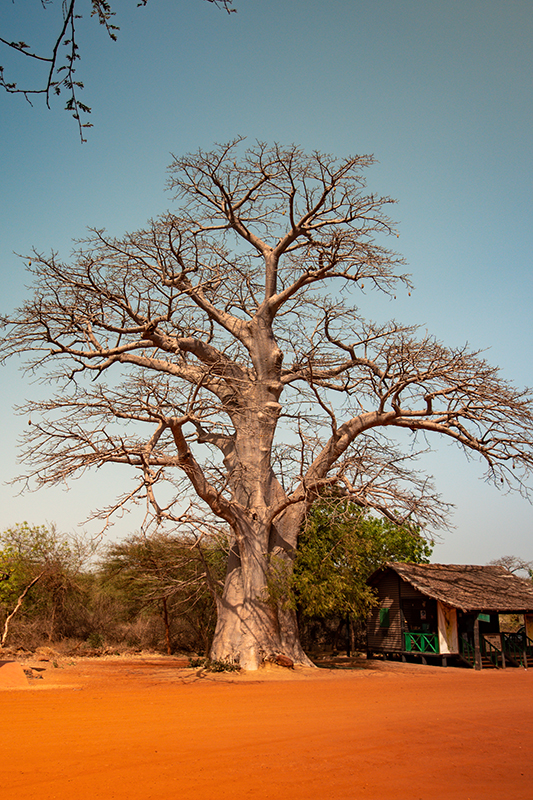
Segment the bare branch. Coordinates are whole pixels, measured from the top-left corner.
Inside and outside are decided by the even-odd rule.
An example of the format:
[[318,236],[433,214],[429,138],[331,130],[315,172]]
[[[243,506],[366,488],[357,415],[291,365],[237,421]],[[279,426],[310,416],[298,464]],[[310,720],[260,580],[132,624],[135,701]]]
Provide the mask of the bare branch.
[[[61,4],[61,16],[57,25],[57,32],[47,55],[38,55],[29,45],[22,41],[13,41],[0,37],[0,43],[21,55],[46,65],[46,71],[42,79],[38,84],[21,88],[14,82],[6,80],[3,67],[0,67],[0,84],[9,94],[22,94],[31,105],[31,97],[42,94],[49,109],[51,94],[58,96],[65,91],[67,95],[65,110],[70,111],[78,126],[81,143],[85,142],[84,134],[86,128],[92,127],[91,123],[84,122],[82,114],[91,114],[91,108],[79,100],[79,91],[85,87],[75,76],[77,64],[80,58],[76,24],[81,17],[80,6],[90,8],[90,15],[95,18],[104,29],[111,40],[116,41],[119,27],[113,24],[114,13],[109,0],[91,0],[87,2],[80,0],[65,0]],[[234,13],[233,0],[208,0],[206,1],[229,13]],[[40,5],[46,10],[52,6],[53,0],[47,0]],[[140,0],[136,5],[141,6],[147,5],[148,0]]]

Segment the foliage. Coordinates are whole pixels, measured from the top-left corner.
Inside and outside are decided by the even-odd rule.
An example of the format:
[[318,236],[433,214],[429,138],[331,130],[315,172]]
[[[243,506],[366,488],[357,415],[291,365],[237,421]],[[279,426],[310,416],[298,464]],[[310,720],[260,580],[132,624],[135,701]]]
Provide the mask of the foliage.
[[53,528],[49,530],[44,526],[30,526],[24,522],[0,533],[0,572],[2,579],[0,583],[0,602],[7,606],[13,602],[21,592],[39,573],[44,572],[44,579],[41,586],[46,586],[50,591],[59,590],[70,577],[78,571],[86,556],[79,542],[69,542],[66,537],[61,537]]
[[223,582],[227,544],[223,535],[204,544],[190,535],[159,534],[150,536],[136,534],[121,542],[109,545],[96,564],[88,563],[95,550],[82,541],[60,535],[53,529],[23,523],[0,533],[0,621],[11,623],[10,613],[18,604],[9,633],[10,639],[32,650],[41,643],[71,639],[78,651],[83,642],[92,650],[100,650],[106,646],[165,649],[207,653],[216,621],[215,595]]
[[4,641],[7,636],[7,625],[18,611],[27,619],[41,619],[49,639],[57,635],[66,624],[75,599],[80,597],[83,592],[78,580],[82,568],[91,554],[91,547],[81,540],[59,535],[53,527],[49,529],[43,526],[30,526],[25,521],[0,533],[0,608],[5,616]]
[[190,658],[189,662],[189,666],[193,668],[199,668],[203,667],[208,663],[208,659],[200,657],[201,658],[195,657],[194,658]]
[[150,536],[136,533],[123,541],[109,545],[100,561],[99,572],[101,590],[120,600],[125,620],[132,621],[150,609],[156,609],[164,622],[168,652],[172,651],[174,645],[171,634],[172,624],[178,617],[187,623],[201,649],[206,650],[214,629],[216,610],[213,594],[223,578],[225,557],[223,538],[203,544],[191,535],[179,535],[160,532]]
[[524,625],[524,614],[499,614],[499,628],[501,633],[517,633]]
[[236,672],[240,671],[239,665],[229,661],[223,660],[208,660],[205,664],[206,671],[211,672]]
[[369,515],[349,501],[336,501],[321,500],[314,505],[299,538],[298,550],[291,585],[292,598],[304,615],[325,617],[333,615],[363,617],[374,602],[373,593],[366,583],[367,578],[387,561],[406,561],[427,564],[433,548],[432,543],[422,537],[419,528],[406,524],[400,527],[387,519]]

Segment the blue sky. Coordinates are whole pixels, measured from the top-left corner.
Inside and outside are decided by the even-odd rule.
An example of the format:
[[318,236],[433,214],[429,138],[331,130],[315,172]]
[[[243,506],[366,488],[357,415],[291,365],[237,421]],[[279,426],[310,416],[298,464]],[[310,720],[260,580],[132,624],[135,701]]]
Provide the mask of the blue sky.
[[[378,162],[368,173],[368,187],[398,199],[394,212],[401,233],[397,248],[406,257],[417,291],[394,301],[369,299],[366,316],[421,324],[447,344],[487,348],[486,358],[501,367],[504,377],[520,385],[533,385],[532,259],[533,129],[533,4],[528,0],[374,0],[370,3],[357,0],[236,0],[237,14],[227,15],[202,0],[150,0],[145,8],[117,0],[118,42],[112,43],[90,17],[80,21],[81,62],[77,74],[85,83],[84,100],[93,110],[87,144],[80,144],[75,125],[57,101],[48,112],[37,99],[33,109],[21,98],[0,94],[1,175],[0,266],[2,273],[2,310],[9,310],[24,298],[26,281],[22,263],[12,254],[53,248],[67,257],[73,239],[83,237],[86,226],[104,227],[116,234],[135,229],[173,204],[165,189],[166,169],[171,157],[243,134],[253,139],[291,143],[340,155],[373,152]],[[425,462],[444,498],[456,505],[452,529],[435,549],[436,561],[482,563],[507,553],[533,560],[531,505],[518,496],[504,496],[481,481],[481,466],[436,440],[436,451]],[[68,490],[57,488],[17,497],[10,486],[1,485],[0,528],[25,519],[33,523],[56,521],[60,530],[71,530],[123,480],[116,473],[79,480]],[[36,390],[11,365],[0,372],[2,457],[0,480],[7,481],[17,472],[16,437],[25,422],[12,413],[12,406]],[[35,0],[35,18],[28,21],[28,1],[2,5],[1,36],[43,45],[53,29],[54,5],[43,13]],[[111,535],[119,537],[138,526],[139,514],[134,512],[116,525]],[[16,59],[3,50],[0,60],[9,78]]]

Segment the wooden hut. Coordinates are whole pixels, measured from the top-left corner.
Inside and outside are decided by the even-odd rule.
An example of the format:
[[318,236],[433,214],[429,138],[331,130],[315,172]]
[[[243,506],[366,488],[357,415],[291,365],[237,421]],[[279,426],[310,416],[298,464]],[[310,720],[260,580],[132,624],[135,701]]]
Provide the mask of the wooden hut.
[[[390,562],[371,576],[369,582],[376,592],[378,603],[369,616],[367,632],[367,648],[369,656],[382,653],[385,657],[401,657],[403,661],[414,656],[426,663],[439,660],[445,666],[450,662],[461,661],[477,669],[483,666],[533,666],[533,585],[499,566],[420,564]],[[499,614],[524,614],[525,628],[517,634],[501,633]]]

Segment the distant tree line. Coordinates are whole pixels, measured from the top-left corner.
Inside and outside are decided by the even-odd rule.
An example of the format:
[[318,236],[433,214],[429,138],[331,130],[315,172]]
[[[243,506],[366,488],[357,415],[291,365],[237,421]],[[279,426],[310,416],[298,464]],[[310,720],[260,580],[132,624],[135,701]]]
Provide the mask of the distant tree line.
[[136,533],[123,542],[110,544],[97,550],[89,543],[65,536],[41,526],[35,527],[23,523],[0,533],[0,633],[2,646],[35,650],[38,646],[62,643],[63,650],[94,655],[105,650],[137,649],[205,653],[213,635],[216,613],[212,586],[221,576],[220,558],[224,548],[220,542],[200,546],[187,536],[159,534],[148,537]]
[[[133,534],[124,540],[98,549],[88,541],[57,533],[56,529],[22,523],[0,533],[0,644],[5,647],[33,650],[42,645],[60,644],[67,651],[83,654],[150,649],[170,654],[178,652],[207,655],[216,624],[216,599],[224,584],[228,540],[224,534],[203,539],[188,531],[177,533]],[[374,598],[366,582],[368,576],[388,560],[428,562],[433,547],[416,528],[369,515],[348,501],[329,498],[316,502],[302,530],[293,574],[283,572],[285,561],[272,558],[268,590],[273,602],[283,602],[297,610],[305,644],[309,650],[337,649],[340,635],[343,645],[354,648]]]

